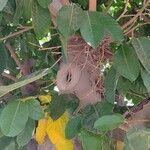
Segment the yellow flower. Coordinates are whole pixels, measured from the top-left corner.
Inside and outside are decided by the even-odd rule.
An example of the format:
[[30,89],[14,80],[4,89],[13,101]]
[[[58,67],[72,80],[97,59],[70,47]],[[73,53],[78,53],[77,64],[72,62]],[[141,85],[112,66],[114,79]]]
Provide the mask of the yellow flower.
[[[38,143],[40,144],[42,143],[43,145],[43,138],[44,140],[46,135],[48,135],[49,138],[53,144],[55,144],[57,150],[73,150],[73,141],[71,140],[66,139],[65,136],[65,128],[67,123],[69,119],[67,118],[69,118],[67,112],[65,112],[61,117],[54,121],[50,116],[45,117],[48,119],[43,119],[42,118],[42,122],[40,119],[39,122],[36,132],[36,138]],[[46,120],[46,122],[43,121],[44,120]],[[43,133],[44,130],[44,135]],[[43,122],[43,126],[42,124]]]
[[47,119],[44,118],[44,119],[39,120],[38,123],[38,127],[36,129],[36,134],[35,134],[37,142],[40,144],[44,144],[45,140],[45,136],[47,135],[46,131],[47,125]]
[[50,103],[51,99],[51,95],[49,94],[45,95],[41,95],[38,97],[40,100],[42,104]]

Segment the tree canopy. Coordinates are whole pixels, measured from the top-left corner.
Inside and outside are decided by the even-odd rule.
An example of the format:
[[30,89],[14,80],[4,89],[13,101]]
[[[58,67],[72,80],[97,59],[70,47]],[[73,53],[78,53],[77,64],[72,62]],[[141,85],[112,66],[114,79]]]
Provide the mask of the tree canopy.
[[0,150],[20,150],[43,149],[42,144],[58,150],[78,150],[82,149],[87,150],[142,150],[148,150],[150,143],[149,139],[150,135],[149,125],[150,117],[149,113],[150,105],[149,101],[150,93],[150,0],[46,0],[0,0]]

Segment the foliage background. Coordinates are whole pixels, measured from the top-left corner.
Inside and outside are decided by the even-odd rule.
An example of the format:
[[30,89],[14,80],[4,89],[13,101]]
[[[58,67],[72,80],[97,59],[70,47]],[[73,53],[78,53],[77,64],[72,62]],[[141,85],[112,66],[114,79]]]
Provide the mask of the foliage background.
[[[0,149],[7,150],[27,149],[28,143],[31,139],[36,128],[37,121],[43,118],[46,111],[55,121],[68,109],[71,116],[65,130],[66,139],[71,139],[78,136],[85,150],[116,149],[116,145],[110,135],[110,131],[124,123],[125,120],[122,114],[129,109],[126,105],[116,105],[115,101],[119,96],[127,101],[132,100],[132,104],[136,105],[140,103],[145,99],[149,98],[150,86],[149,82],[150,80],[150,37],[150,0],[97,0],[97,12],[89,12],[89,0],[72,0],[72,4],[68,6],[64,6],[58,14],[57,19],[57,28],[53,23],[53,13],[49,11],[49,4],[53,1],[49,0],[0,0]],[[111,46],[112,52],[114,57],[113,61],[108,59],[108,66],[105,70],[105,102],[92,106],[88,106],[79,113],[75,111],[79,104],[79,100],[75,96],[60,95],[54,90],[56,75],[59,68],[60,59],[67,60],[67,54],[66,43],[67,39],[75,33],[80,34],[87,43],[90,43],[93,48],[96,48],[103,39],[106,32],[109,32],[115,41]],[[140,130],[136,129],[128,132],[125,142],[125,149],[148,149],[149,129]],[[47,96],[51,95],[52,100],[50,103],[50,96],[46,102],[39,97],[42,96]],[[141,140],[141,132],[143,137]]]

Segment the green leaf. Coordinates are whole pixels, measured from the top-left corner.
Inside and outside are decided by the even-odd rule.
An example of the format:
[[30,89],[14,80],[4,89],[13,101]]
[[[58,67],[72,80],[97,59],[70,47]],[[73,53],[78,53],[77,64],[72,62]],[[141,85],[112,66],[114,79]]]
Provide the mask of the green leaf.
[[50,113],[50,116],[55,120],[57,120],[62,114],[63,116],[63,114],[65,111],[67,107],[67,105],[65,104],[67,104],[65,95],[62,95],[58,96],[52,96],[52,103],[51,101],[49,109]]
[[148,92],[150,92],[150,73],[148,73],[145,69],[141,69],[141,74],[143,81],[144,84],[147,89]]
[[50,29],[51,22],[50,15],[50,11],[49,13],[48,9],[45,9],[40,6],[35,0],[33,0],[32,11],[32,21],[34,28],[34,30],[38,39],[40,39],[47,35],[49,33]]
[[0,117],[1,122],[0,123],[1,130],[4,135],[8,136],[13,137],[19,134],[24,128],[28,119],[28,114],[29,114],[28,110],[28,106],[23,102],[19,101],[14,101],[10,103],[3,109],[3,110]]
[[41,106],[39,101],[37,100],[29,100],[28,102],[27,100],[29,112],[29,117],[33,119],[34,120],[38,120],[43,118],[44,116],[44,112]]
[[127,131],[126,140],[127,138],[125,145],[127,145],[129,150],[148,150],[149,148],[150,141],[149,140],[150,136],[150,132],[148,128],[148,130],[144,129],[131,128],[133,129],[129,129],[128,133]]
[[17,143],[19,147],[21,147],[27,144],[31,139],[34,133],[35,128],[35,124],[34,120],[29,119],[27,123],[26,124],[25,128],[24,129],[17,137]]
[[67,51],[68,39],[61,35],[60,34],[60,38],[62,46],[61,50],[63,59],[63,62],[67,63]]
[[113,67],[111,67],[107,75],[106,74],[105,83],[105,93],[106,97],[105,95],[106,102],[107,101],[111,103],[114,104],[115,98],[115,92],[117,84],[118,79],[119,77],[116,71]]
[[76,31],[80,28],[82,22],[83,14],[83,13],[81,8],[74,4],[71,5],[62,7],[58,14],[57,19],[57,25],[60,32],[63,36],[68,38],[69,37]]
[[40,6],[44,8],[47,8],[48,6],[52,1],[53,0],[37,0]]
[[121,76],[120,75],[117,85],[117,89],[120,94],[125,95],[126,95],[130,88],[132,84],[129,80]]
[[2,43],[0,43],[0,74],[3,72],[7,65],[8,58],[8,54],[6,49]]
[[119,71],[119,74],[128,79],[132,82],[136,80],[138,76],[140,71],[138,57],[137,59],[136,53],[135,53],[133,48],[126,44],[120,46],[115,54],[114,63],[114,67],[117,71],[118,73]]
[[4,136],[0,128],[0,138]]
[[85,11],[84,14],[84,19],[83,17],[82,22],[83,22],[80,29],[81,33],[81,34],[87,43],[88,43],[94,48],[98,47],[102,41],[105,35],[110,35],[114,41],[120,41],[120,43],[123,39],[123,32],[121,28],[115,20],[111,17],[103,13],[99,12],[93,12]]
[[0,12],[0,22],[1,22],[3,17],[2,12]]
[[31,17],[32,4],[32,0],[24,0],[23,3],[23,14],[26,19],[29,20]]
[[9,0],[0,0],[0,11],[4,10],[3,9],[6,5],[8,1]]
[[23,7],[24,9],[23,4],[25,0],[15,0],[16,4],[16,9],[14,17],[14,21],[13,21],[16,26],[19,22],[19,20],[23,13]]
[[80,137],[81,141],[82,141],[82,145],[84,150],[102,150],[102,142],[103,142],[101,137],[93,134],[86,131],[82,131],[79,137]]
[[[52,100],[48,109],[51,117],[55,120],[59,118],[65,111],[67,109],[72,109],[74,110],[78,105],[79,101],[77,97],[72,94],[63,94],[61,95],[52,95]],[[75,106],[74,104],[75,102]]]
[[21,87],[26,85],[39,79],[48,74],[49,74],[51,69],[44,69],[39,71],[38,71],[31,74],[25,77],[14,83],[10,85],[2,86],[0,86],[0,97],[1,97],[9,92]]
[[66,126],[65,131],[65,135],[67,139],[71,139],[76,136],[79,132],[81,128],[81,120],[82,120],[81,116],[76,116],[78,117],[74,117],[70,119]]
[[16,146],[15,141],[13,138],[10,138],[5,136],[1,138],[0,139],[0,150],[16,150]]
[[142,37],[138,38],[134,38],[132,41],[132,44],[135,50],[140,61],[144,67],[147,71],[149,74],[150,72],[150,38]]
[[106,101],[102,101],[102,102],[97,104],[96,107],[100,115],[101,116],[105,115],[112,114],[114,108],[114,104],[111,103],[105,100]]
[[95,128],[100,130],[101,131],[105,131],[105,132],[113,129],[116,128],[123,123],[124,123],[124,117],[120,114],[115,114],[111,115],[106,115],[101,117],[95,122],[94,127]]

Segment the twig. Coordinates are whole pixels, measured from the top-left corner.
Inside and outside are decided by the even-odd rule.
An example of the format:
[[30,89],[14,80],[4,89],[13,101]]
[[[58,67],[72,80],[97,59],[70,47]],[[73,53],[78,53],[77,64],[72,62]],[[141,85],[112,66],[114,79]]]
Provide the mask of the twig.
[[125,13],[127,12],[127,8],[128,6],[129,0],[126,0],[126,2],[124,10],[120,16],[119,15],[118,19],[115,20],[118,21],[123,17],[124,17]]
[[128,32],[131,28],[132,30],[132,27],[134,27],[136,21],[134,21],[129,27],[124,30],[124,33]]
[[49,68],[51,69],[61,60],[62,56]]
[[125,35],[127,35],[131,32],[134,32],[134,30],[140,27],[145,25],[150,24],[150,22],[146,22],[146,23],[139,24],[134,27],[125,33]]
[[96,11],[97,1],[98,0],[89,0],[89,11]]
[[129,94],[140,97],[140,98],[145,99],[146,97],[144,95],[140,94],[137,93],[132,90],[129,91],[132,91],[127,93]]
[[23,27],[25,28],[21,30],[13,33],[9,35],[2,38],[0,38],[0,41],[3,41],[8,39],[19,35],[32,29],[34,28],[32,27]]
[[114,1],[115,0],[111,0],[107,2],[109,3],[108,6],[106,8],[105,12],[107,13],[109,10]]
[[150,0],[148,0],[145,4],[134,17],[122,26],[123,29],[127,28],[130,24],[134,22],[142,13],[149,4],[150,2]]
[[[129,17],[133,17],[137,14],[130,14],[126,15],[123,15],[122,18]],[[143,13],[139,16],[142,16],[149,15],[149,13]]]
[[7,42],[5,45],[6,47],[9,51],[11,55],[11,56],[14,60],[16,64],[20,69],[21,70],[23,71],[23,67],[21,63],[14,50],[10,44],[10,43]]
[[4,72],[1,74],[1,75],[13,81],[16,81],[17,79],[17,78],[11,75]]
[[128,120],[127,123],[129,125],[141,123],[150,122],[150,120],[148,119],[131,119],[133,120]]
[[61,48],[63,46],[56,46],[52,47],[45,48],[41,48],[37,49],[42,51],[45,50],[51,50]]

